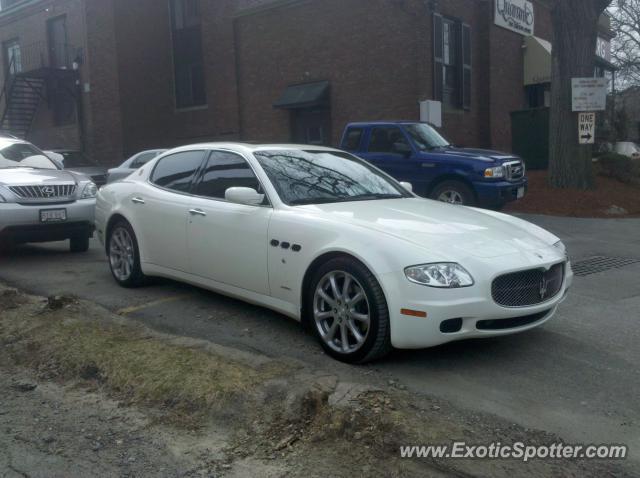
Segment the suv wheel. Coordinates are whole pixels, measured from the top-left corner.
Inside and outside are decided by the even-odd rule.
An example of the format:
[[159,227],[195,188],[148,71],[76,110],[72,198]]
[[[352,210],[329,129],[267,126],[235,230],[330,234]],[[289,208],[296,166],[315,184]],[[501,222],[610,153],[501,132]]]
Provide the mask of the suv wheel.
[[459,205],[473,206],[476,202],[474,192],[464,183],[459,181],[452,180],[448,181],[445,181],[437,185],[431,193],[430,198],[439,201]]
[[83,236],[78,236],[70,238],[70,251],[73,253],[80,253],[87,252],[89,248],[90,238],[87,234]]
[[355,260],[347,258],[336,258],[322,265],[314,274],[306,294],[306,314],[314,333],[327,353],[334,358],[349,363],[363,363],[385,356],[391,349],[389,315],[384,294],[377,280],[365,266]]

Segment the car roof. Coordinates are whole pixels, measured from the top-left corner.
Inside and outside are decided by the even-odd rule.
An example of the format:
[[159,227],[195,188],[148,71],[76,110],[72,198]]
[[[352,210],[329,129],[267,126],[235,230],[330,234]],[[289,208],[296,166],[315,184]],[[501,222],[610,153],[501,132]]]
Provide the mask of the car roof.
[[412,120],[392,120],[386,121],[378,120],[376,121],[371,121],[351,122],[346,126],[366,126],[373,125],[404,124],[419,124],[417,123],[430,124],[422,121]]
[[237,142],[208,142],[182,146],[169,151],[182,151],[196,148],[217,149],[215,148],[228,149],[243,152],[253,152],[273,150],[293,150],[316,151],[336,152],[341,150],[329,147],[314,145],[292,144],[285,143],[281,144],[256,144]]

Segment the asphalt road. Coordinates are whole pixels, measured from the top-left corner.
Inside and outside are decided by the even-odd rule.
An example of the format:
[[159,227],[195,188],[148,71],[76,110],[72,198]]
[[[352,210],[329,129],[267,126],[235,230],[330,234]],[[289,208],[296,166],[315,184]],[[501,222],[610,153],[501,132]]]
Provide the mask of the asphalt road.
[[[392,380],[415,392],[432,395],[479,413],[493,414],[524,426],[557,434],[568,443],[623,443],[629,445],[632,461],[640,460],[640,263],[576,279],[572,291],[556,317],[544,326],[528,333],[495,339],[465,341],[420,351],[397,351],[385,360],[363,367],[350,367],[333,361],[324,355],[311,337],[303,333],[296,323],[278,314],[209,292],[168,281],[135,290],[120,289],[112,280],[103,253],[95,241],[89,253],[77,255],[68,254],[66,243],[21,247],[0,258],[0,280],[34,293],[44,295],[72,294],[91,300],[162,331],[204,339],[273,356],[285,355],[335,373],[347,375],[356,373],[363,379],[378,383]],[[591,220],[526,216],[565,240],[574,262],[596,255],[640,259],[640,220]]]

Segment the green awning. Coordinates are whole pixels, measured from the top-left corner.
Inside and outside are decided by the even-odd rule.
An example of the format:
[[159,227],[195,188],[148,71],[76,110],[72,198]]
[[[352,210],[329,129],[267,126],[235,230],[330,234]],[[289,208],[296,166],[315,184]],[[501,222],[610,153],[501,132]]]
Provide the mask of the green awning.
[[329,81],[322,81],[317,82],[293,85],[287,87],[278,101],[273,104],[274,108],[287,109],[296,109],[316,106],[324,104],[328,101]]

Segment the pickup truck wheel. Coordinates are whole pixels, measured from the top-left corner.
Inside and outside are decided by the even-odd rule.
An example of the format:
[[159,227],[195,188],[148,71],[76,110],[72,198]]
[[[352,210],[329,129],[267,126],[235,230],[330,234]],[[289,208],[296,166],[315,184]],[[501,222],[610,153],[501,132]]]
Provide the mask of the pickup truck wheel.
[[439,201],[459,205],[473,206],[476,202],[475,196],[473,192],[465,183],[459,181],[451,180],[449,181],[445,181],[437,185],[431,193],[430,198]]
[[88,252],[90,239],[88,235],[78,236],[70,238],[70,251],[73,253],[79,253]]

